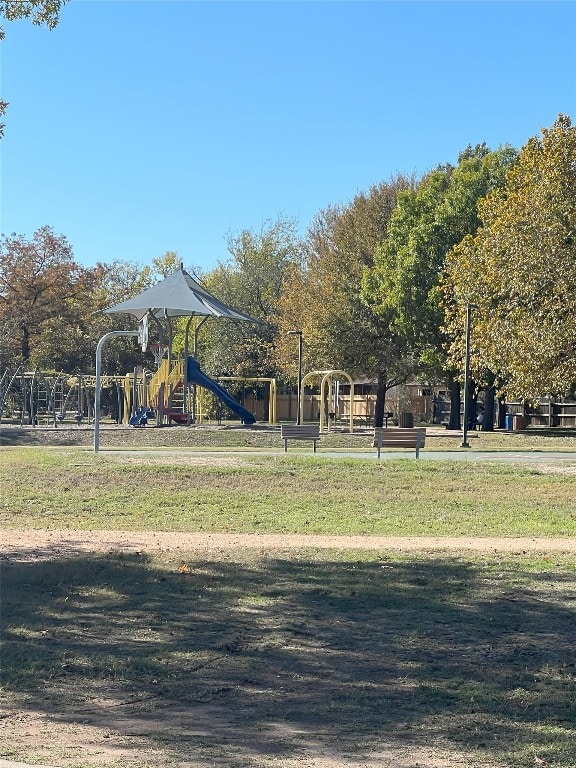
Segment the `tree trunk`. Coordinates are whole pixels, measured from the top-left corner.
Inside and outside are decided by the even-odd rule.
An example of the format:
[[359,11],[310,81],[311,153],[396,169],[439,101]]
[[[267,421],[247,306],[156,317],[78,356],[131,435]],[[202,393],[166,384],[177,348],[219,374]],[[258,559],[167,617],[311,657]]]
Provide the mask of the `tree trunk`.
[[458,430],[461,429],[460,408],[461,410],[461,389],[459,383],[451,374],[449,380],[450,402],[450,413],[449,422],[447,426],[448,429]]
[[22,326],[21,353],[23,362],[28,362],[30,358],[30,335],[28,327],[24,323]]
[[507,412],[505,399],[499,397],[498,404],[498,425],[497,425],[499,429],[505,429],[506,425],[506,414]]
[[482,424],[482,431],[494,432],[495,408],[495,386],[491,385],[486,390],[484,406],[484,418]]
[[379,373],[377,379],[377,385],[375,409],[374,424],[375,427],[382,427],[384,420],[385,397],[387,392],[387,381],[386,374],[382,373]]
[[478,406],[476,384],[474,381],[470,381],[468,392],[468,428],[472,430],[476,430],[478,426],[477,415],[478,417]]

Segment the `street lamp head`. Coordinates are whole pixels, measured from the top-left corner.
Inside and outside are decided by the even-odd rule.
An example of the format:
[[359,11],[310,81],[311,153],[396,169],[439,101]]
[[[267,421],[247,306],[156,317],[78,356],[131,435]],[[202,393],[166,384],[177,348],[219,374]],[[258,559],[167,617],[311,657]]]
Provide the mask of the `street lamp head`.
[[302,335],[302,330],[289,330],[288,332],[287,330],[287,335]]

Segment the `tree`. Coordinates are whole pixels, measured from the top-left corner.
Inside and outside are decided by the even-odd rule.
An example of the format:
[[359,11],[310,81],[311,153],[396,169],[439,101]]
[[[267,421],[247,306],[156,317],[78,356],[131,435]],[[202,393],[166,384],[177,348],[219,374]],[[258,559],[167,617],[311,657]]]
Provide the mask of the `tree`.
[[74,368],[79,362],[87,324],[93,309],[92,296],[100,277],[100,269],[85,270],[74,261],[72,248],[64,236],[58,236],[46,225],[35,232],[31,241],[22,236],[3,237],[0,246],[0,325],[2,329],[2,355],[6,361],[28,363],[62,362],[64,349],[74,360]]
[[244,230],[228,235],[228,248],[232,259],[203,276],[208,289],[222,301],[262,322],[256,325],[245,322],[238,322],[210,320],[202,330],[202,360],[207,369],[215,373],[226,372],[230,375],[267,377],[276,375],[274,351],[277,334],[277,306],[286,274],[292,268],[300,264],[302,257],[302,247],[295,220],[280,215],[275,221],[267,221],[259,232]]
[[368,192],[357,195],[348,206],[330,207],[317,215],[308,232],[306,260],[303,270],[293,269],[287,276],[280,306],[281,311],[277,358],[284,370],[294,372],[294,348],[285,332],[295,328],[303,331],[305,369],[343,368],[355,377],[366,376],[377,380],[376,425],[383,423],[385,395],[389,388],[406,380],[413,366],[404,338],[392,326],[388,318],[376,315],[360,296],[363,270],[372,265],[376,247],[385,237],[392,212],[395,208],[398,192],[410,186],[411,180],[398,177],[372,187]]
[[[405,337],[418,362],[421,378],[437,380],[446,376],[446,336],[443,330],[443,309],[440,279],[448,251],[468,233],[474,233],[480,224],[478,203],[490,190],[503,185],[506,171],[515,160],[516,152],[507,146],[492,153],[484,144],[468,148],[460,154],[457,166],[440,166],[425,176],[416,187],[400,192],[397,207],[392,216],[387,236],[376,251],[373,270],[366,270],[363,288],[365,298],[382,317],[390,317],[398,333]],[[451,370],[448,365],[448,376],[452,395],[451,426],[459,427],[460,393],[457,379],[459,367]]]
[[[522,399],[533,400],[546,393],[568,392],[576,377],[576,130],[568,117],[560,115],[551,128],[543,129],[541,137],[532,137],[519,153],[518,162],[507,174],[505,187],[490,194],[479,206],[482,225],[476,235],[467,237],[450,252],[447,259],[445,278],[446,293],[446,327],[450,333],[461,323],[462,306],[453,300],[457,296],[475,303],[473,333],[476,368],[487,367],[500,373],[502,393]],[[459,340],[456,335],[451,351],[456,360],[461,354]]]
[[[21,19],[31,19],[33,24],[39,26],[46,25],[50,30],[57,26],[61,9],[70,0],[0,0],[0,17],[4,18],[9,21],[15,21]],[[5,36],[3,28],[0,26],[0,41]]]
[[157,257],[152,260],[153,269],[150,272],[157,276],[161,279],[164,279],[179,268],[181,265],[181,261],[179,258],[177,253],[173,251],[166,251],[161,257]]

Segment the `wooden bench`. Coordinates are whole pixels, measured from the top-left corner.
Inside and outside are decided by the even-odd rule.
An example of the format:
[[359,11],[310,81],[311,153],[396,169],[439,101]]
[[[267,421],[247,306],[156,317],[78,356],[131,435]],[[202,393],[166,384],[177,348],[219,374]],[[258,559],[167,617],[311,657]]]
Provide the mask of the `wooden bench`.
[[281,437],[284,441],[284,451],[287,452],[288,442],[290,440],[304,440],[313,441],[313,451],[316,452],[316,445],[318,440],[320,439],[319,426],[317,425],[281,425]]
[[411,448],[415,450],[416,458],[419,458],[419,452],[425,443],[425,428],[415,428],[411,429],[405,428],[377,428],[374,429],[373,447],[377,447],[377,457],[380,458],[382,448]]

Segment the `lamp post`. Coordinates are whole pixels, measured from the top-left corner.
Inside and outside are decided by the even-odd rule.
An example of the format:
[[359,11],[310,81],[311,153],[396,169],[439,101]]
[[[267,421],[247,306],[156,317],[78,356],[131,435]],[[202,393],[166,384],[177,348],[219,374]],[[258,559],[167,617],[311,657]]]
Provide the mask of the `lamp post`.
[[300,426],[301,420],[301,416],[302,394],[301,390],[302,372],[302,363],[303,341],[303,334],[302,330],[292,330],[287,332],[287,335],[297,335],[299,340],[298,347],[298,377],[297,400],[297,417],[296,424]]
[[466,303],[466,331],[465,354],[464,381],[464,387],[463,430],[461,447],[466,448],[471,447],[467,439],[469,415],[469,383],[470,375],[469,371],[470,367],[470,341],[471,319],[471,310],[474,304]]

